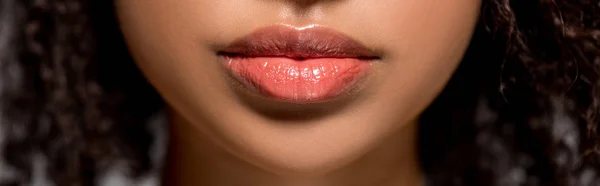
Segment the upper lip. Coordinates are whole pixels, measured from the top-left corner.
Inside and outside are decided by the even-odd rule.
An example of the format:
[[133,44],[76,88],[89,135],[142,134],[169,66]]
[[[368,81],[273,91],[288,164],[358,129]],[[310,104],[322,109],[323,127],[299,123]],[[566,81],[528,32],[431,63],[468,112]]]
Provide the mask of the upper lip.
[[256,57],[284,57],[296,59],[323,58],[364,58],[371,59],[378,58],[376,51],[365,46],[361,43],[344,34],[329,28],[318,26],[313,26],[298,28],[287,25],[276,25],[261,28],[243,37],[236,40],[219,52],[220,55],[231,56]]

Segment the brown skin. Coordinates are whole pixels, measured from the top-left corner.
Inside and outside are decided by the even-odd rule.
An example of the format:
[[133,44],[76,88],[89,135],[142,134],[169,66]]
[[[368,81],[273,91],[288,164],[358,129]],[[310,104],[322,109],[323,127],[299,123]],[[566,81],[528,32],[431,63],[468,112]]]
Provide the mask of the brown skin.
[[[480,20],[465,57],[444,90],[418,119],[418,143],[420,166],[430,186],[530,185],[537,186],[591,185],[600,182],[600,151],[599,108],[600,72],[596,62],[600,60],[600,6],[595,0],[530,0],[524,1],[482,0]],[[55,185],[67,186],[94,185],[109,167],[117,163],[127,163],[126,170],[132,178],[139,178],[162,167],[153,163],[150,152],[153,142],[163,141],[153,136],[147,125],[164,107],[163,100],[141,74],[131,59],[115,16],[114,0],[5,0],[0,5],[2,30],[0,37],[4,41],[2,65],[1,125],[6,132],[2,141],[3,163],[16,173],[12,179],[0,181],[6,185],[30,185],[40,172],[31,166],[38,154],[48,160],[44,171]],[[342,101],[347,107],[329,103],[316,106],[331,113],[307,108],[295,115],[289,112],[290,106],[275,102],[261,104],[243,103],[252,111],[257,111],[271,120],[305,122],[316,121],[351,107],[357,98],[365,99],[363,90],[353,101]],[[189,146],[206,148],[207,152],[225,152],[224,160],[236,160],[241,165],[250,163],[218,146],[204,146],[194,125],[178,124],[172,116],[175,137],[195,140],[188,143],[173,141],[176,145],[169,154],[173,159],[167,160],[173,175],[189,170],[176,165],[177,151],[191,152]],[[182,157],[179,163],[208,171],[217,169],[196,164]],[[322,1],[307,1],[301,6],[306,10]],[[287,13],[303,13],[301,7]],[[200,170],[188,178],[198,178]],[[397,143],[398,148],[414,149]],[[483,110],[490,113],[481,115],[475,113]],[[572,120],[566,122],[562,116],[569,116]],[[243,174],[249,178],[259,174]],[[352,174],[343,178],[359,178]],[[211,160],[195,157],[191,160]],[[346,165],[366,161],[356,160]],[[246,168],[239,173],[250,173]],[[279,110],[276,114],[265,112]],[[233,174],[230,178],[242,178]],[[393,157],[394,153],[383,153]],[[347,170],[347,166],[336,170]],[[556,113],[557,109],[566,113]]]
[[[479,15],[480,0],[437,1],[433,0],[384,0],[376,2],[355,0],[339,1],[260,1],[238,0],[118,0],[117,13],[126,41],[139,68],[170,106],[171,144],[169,154],[168,171],[167,180],[179,180],[166,185],[195,185],[201,183],[208,185],[235,185],[234,180],[247,185],[348,185],[352,183],[363,185],[418,185],[421,179],[416,150],[416,119],[440,92],[458,65],[468,45]],[[217,53],[220,48],[256,29],[275,24],[287,24],[300,27],[313,24],[326,26],[342,32],[372,48],[382,52],[382,59],[375,63],[366,81],[360,84],[361,89],[349,98],[315,105],[292,105],[266,100],[269,104],[251,102],[251,96],[242,94],[220,66]],[[281,110],[292,110],[302,108],[301,114],[285,118],[272,117],[269,113],[292,114]],[[331,108],[325,113],[312,106]],[[394,164],[404,166],[374,166]],[[370,176],[366,173],[380,175],[384,177]],[[311,113],[320,117],[302,114]]]

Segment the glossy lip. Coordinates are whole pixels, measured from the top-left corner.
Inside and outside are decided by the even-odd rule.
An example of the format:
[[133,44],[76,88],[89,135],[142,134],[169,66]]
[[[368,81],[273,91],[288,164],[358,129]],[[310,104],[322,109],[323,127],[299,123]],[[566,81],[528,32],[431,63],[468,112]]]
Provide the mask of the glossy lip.
[[329,28],[316,25],[312,25],[303,27],[295,27],[288,25],[280,24],[259,29],[233,42],[225,48],[219,51],[219,55],[230,56],[255,57],[285,57],[293,59],[301,60],[313,58],[356,58],[369,60],[370,59],[379,59],[379,56],[374,49],[370,49],[359,42],[344,34]]
[[[289,25],[280,24],[261,28],[243,37],[236,40],[217,53],[226,59],[224,64],[232,74],[234,78],[251,90],[256,91],[266,96],[277,100],[296,103],[311,103],[331,100],[347,93],[356,92],[357,84],[368,71],[371,61],[381,59],[375,50],[369,48],[348,36],[332,29],[316,25],[297,28]],[[291,76],[287,68],[297,69],[292,71],[311,69],[319,70],[334,69],[332,76],[323,80],[314,76],[307,76],[298,78],[297,73]],[[269,60],[284,66],[280,70],[266,67]],[[268,75],[275,75],[280,78],[271,79]],[[290,83],[289,78],[296,79]],[[265,64],[258,66],[259,62]],[[288,82],[282,84],[276,82]],[[335,76],[336,72],[341,73]]]

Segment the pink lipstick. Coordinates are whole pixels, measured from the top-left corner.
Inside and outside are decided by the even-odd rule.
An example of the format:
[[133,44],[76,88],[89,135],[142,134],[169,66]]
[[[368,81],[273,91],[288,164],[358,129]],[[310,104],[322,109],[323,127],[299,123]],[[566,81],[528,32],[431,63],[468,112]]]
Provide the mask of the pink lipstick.
[[378,58],[374,51],[349,37],[334,30],[317,26],[305,27],[300,29],[282,24],[263,28],[235,41],[218,53],[226,59],[224,64],[237,79],[249,88],[268,97],[280,100],[298,103],[325,101],[336,97],[351,89],[365,74],[369,69],[371,61]]

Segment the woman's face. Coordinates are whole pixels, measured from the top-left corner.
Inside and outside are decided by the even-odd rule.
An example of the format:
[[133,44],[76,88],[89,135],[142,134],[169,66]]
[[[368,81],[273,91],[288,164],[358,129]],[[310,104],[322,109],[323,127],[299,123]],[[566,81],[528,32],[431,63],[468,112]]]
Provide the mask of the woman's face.
[[459,63],[468,45],[478,17],[480,0],[261,0],[117,0],[117,11],[124,35],[138,66],[167,102],[174,112],[197,130],[198,135],[205,136],[238,157],[268,170],[301,172],[335,168],[361,156],[392,135],[414,124],[419,115],[441,91]]

